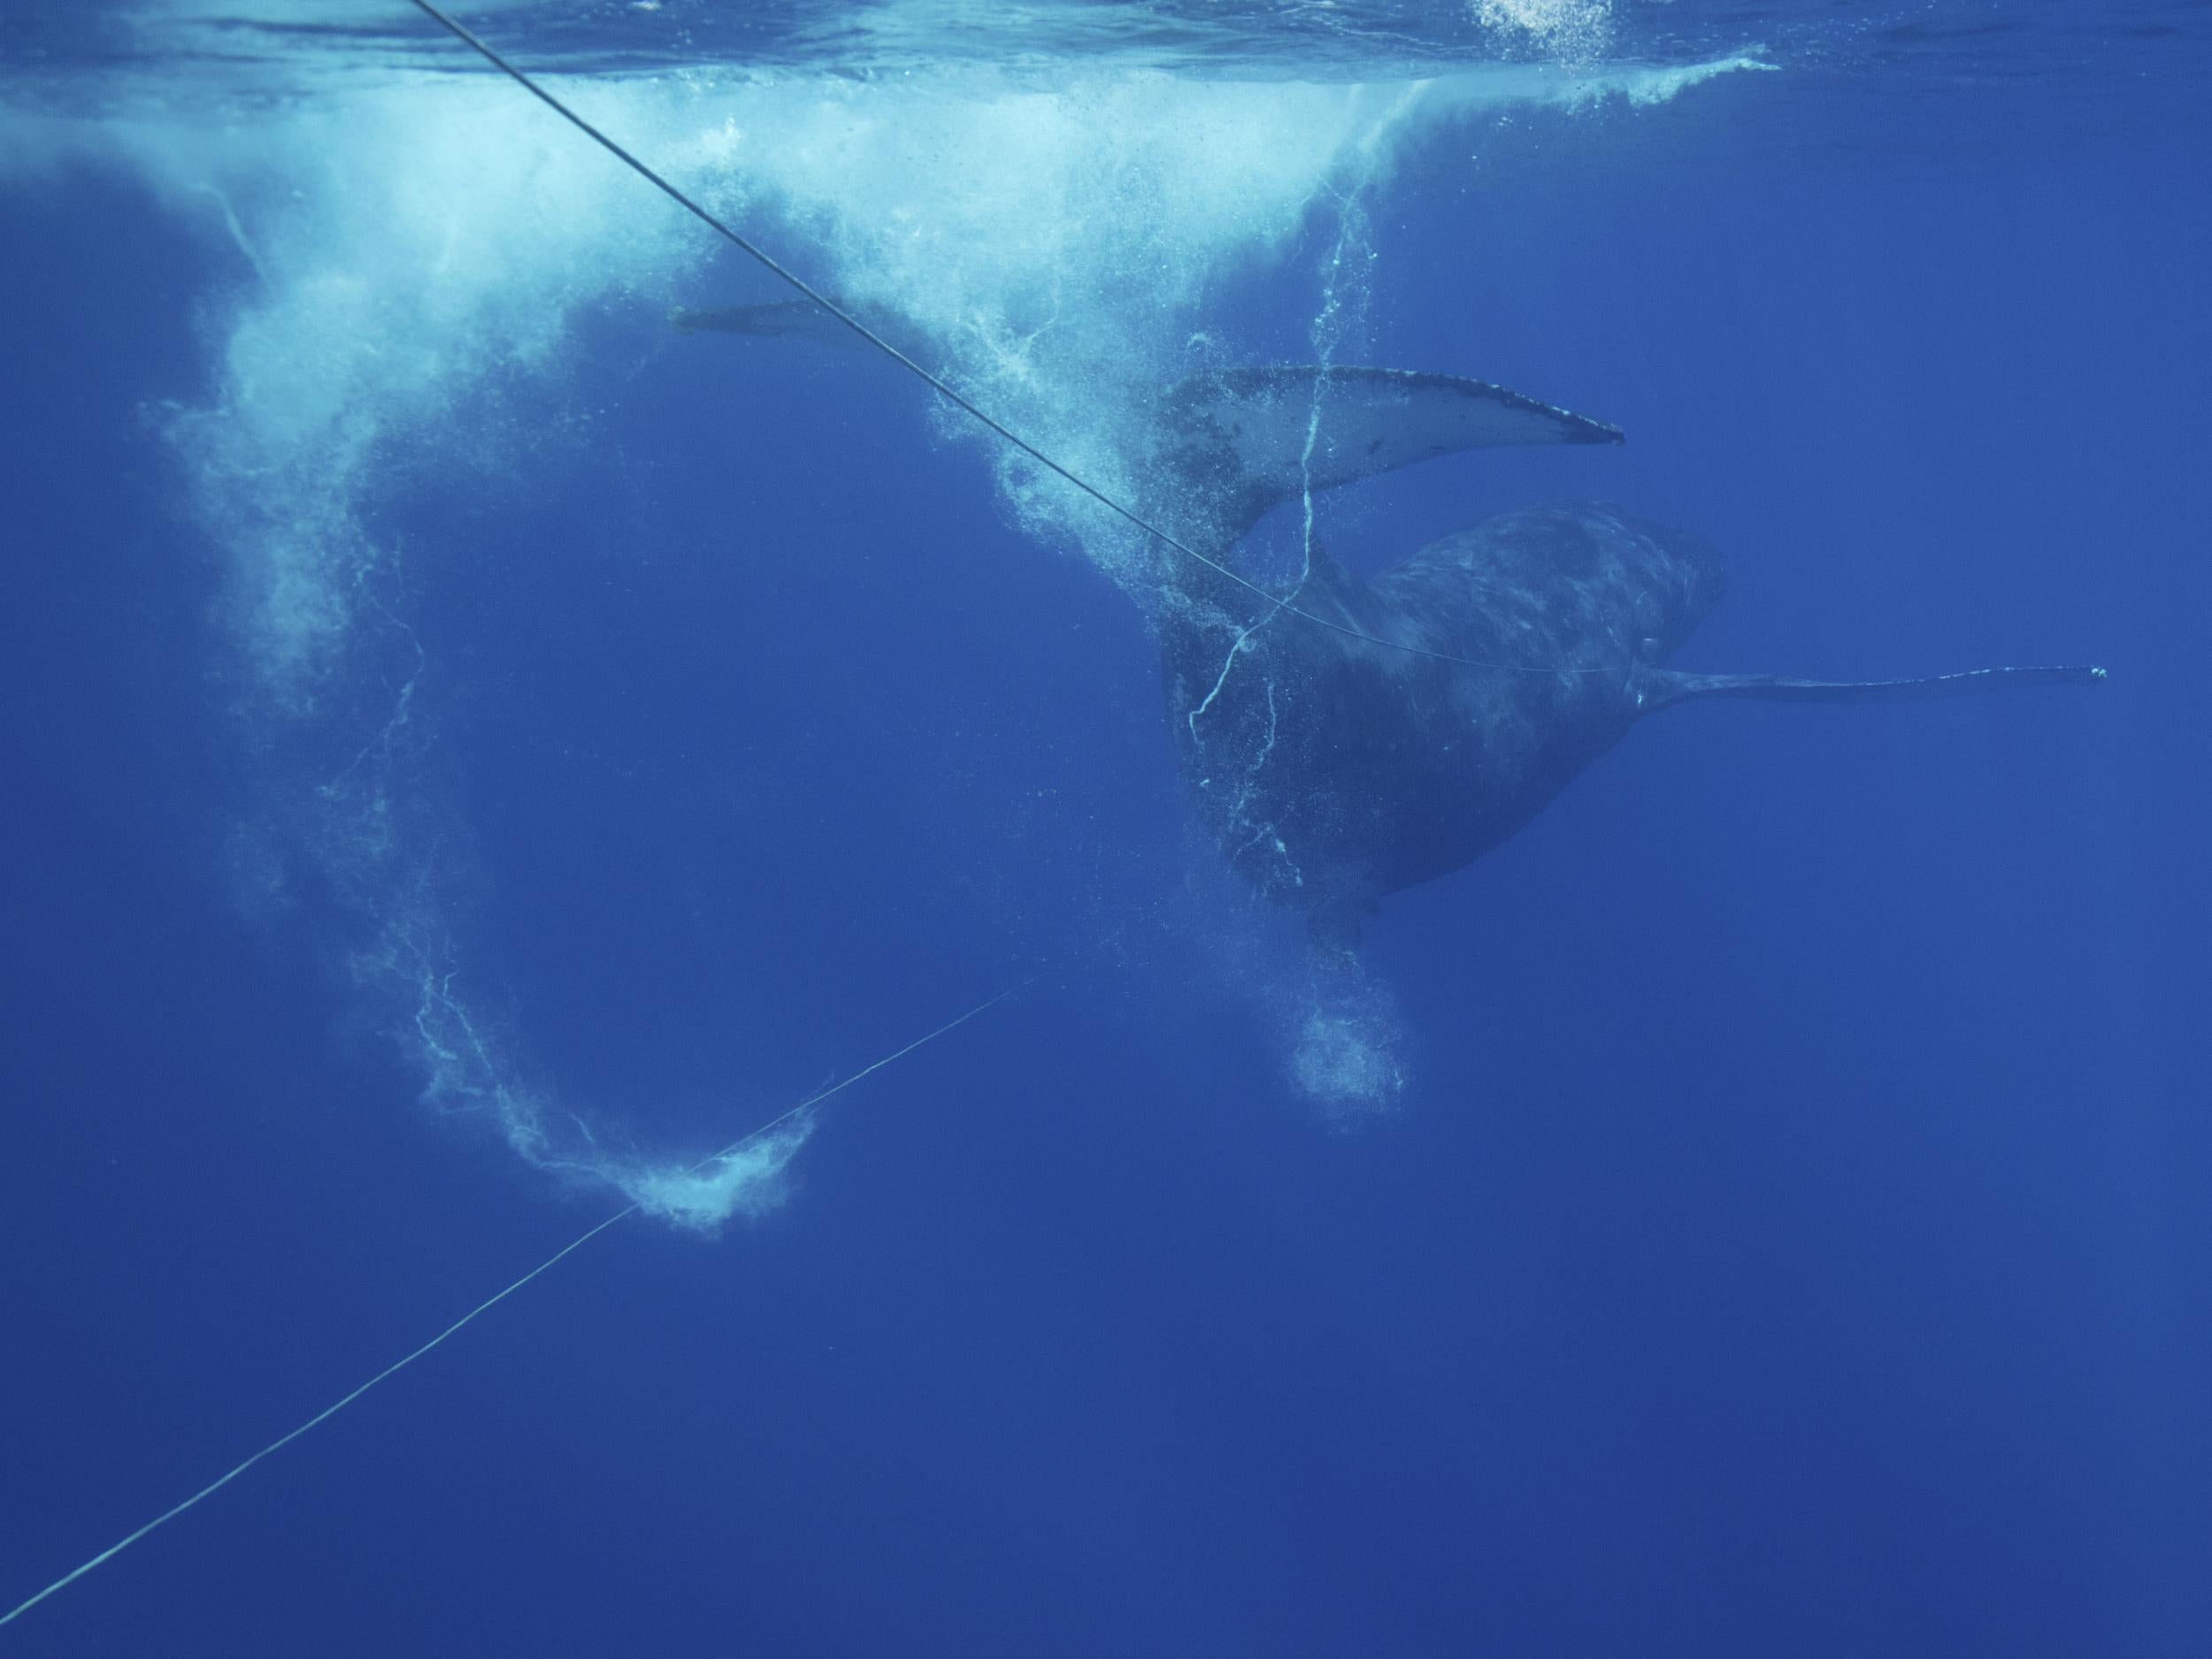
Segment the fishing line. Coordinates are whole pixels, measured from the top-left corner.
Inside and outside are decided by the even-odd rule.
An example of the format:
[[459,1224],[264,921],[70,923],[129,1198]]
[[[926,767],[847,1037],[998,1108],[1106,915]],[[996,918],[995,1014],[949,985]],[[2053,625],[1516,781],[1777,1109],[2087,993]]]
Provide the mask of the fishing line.
[[415,7],[694,217],[1013,448],[1162,545],[1256,595],[1271,608],[1267,618],[1284,612],[1340,634],[1388,649],[1463,667],[1535,674],[1615,673],[1620,666],[1550,667],[1481,661],[1380,637],[1297,606],[1192,547],[1081,477],[1014,431],[715,215],[506,59],[479,35],[429,0],[410,0]]
[[[189,1511],[257,1464],[338,1414],[365,1394],[433,1351],[482,1316],[601,1234],[644,1208],[641,1200],[604,1218],[421,1344],[312,1417],[250,1455],[202,1488],[0,1616],[2,1627],[111,1560],[157,1529]],[[837,1094],[1037,984],[1046,974],[1103,949],[1104,941],[1012,985],[902,1047],[826,1087],[681,1171],[689,1176],[730,1159],[741,1150],[799,1118]]]

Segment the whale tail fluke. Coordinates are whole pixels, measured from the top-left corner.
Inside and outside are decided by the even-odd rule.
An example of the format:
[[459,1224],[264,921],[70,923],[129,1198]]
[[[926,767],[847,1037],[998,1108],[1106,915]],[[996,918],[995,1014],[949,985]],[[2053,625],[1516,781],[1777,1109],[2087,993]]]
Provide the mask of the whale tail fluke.
[[1728,697],[1768,701],[1855,703],[1924,700],[2036,685],[2101,683],[2108,678],[2106,669],[2097,666],[2002,666],[1918,678],[1864,681],[1830,681],[1767,675],[1701,674],[1663,670],[1655,672],[1646,707],[1655,708],[1697,698]]

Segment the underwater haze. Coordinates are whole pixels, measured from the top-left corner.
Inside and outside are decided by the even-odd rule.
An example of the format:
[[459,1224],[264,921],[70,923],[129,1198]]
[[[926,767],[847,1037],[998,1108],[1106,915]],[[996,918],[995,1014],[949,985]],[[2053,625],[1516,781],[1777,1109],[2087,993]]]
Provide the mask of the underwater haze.
[[[521,70],[972,404],[1116,503],[1187,502],[1177,395],[1252,365],[1379,366],[1482,380],[1624,432],[1625,442],[1479,449],[1328,491],[1310,473],[1230,557],[1263,595],[1301,594],[1322,555],[1363,577],[1488,516],[1562,500],[1609,502],[1709,541],[1728,588],[1673,666],[1863,681],[2012,664],[2101,665],[2108,681],[1866,707],[1702,703],[1640,725],[1494,852],[1381,900],[1347,947],[1252,872],[1279,823],[1219,805],[1161,692],[1176,557],[817,310],[411,6],[381,0],[11,0],[0,23],[1,778],[0,1655],[2197,1655],[2212,1651],[2212,590],[2202,479],[2212,425],[2212,6],[2200,0],[1347,0],[1346,4],[478,3],[460,16]],[[41,1591],[320,1413],[618,1211],[625,1217],[331,1417],[35,1606]],[[1262,662],[1233,632],[1215,690]]]

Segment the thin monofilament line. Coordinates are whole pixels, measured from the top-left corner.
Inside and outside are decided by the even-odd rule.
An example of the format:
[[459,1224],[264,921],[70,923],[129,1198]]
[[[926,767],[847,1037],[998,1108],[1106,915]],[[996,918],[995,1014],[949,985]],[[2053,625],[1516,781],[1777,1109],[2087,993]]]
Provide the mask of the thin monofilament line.
[[1034,986],[1043,975],[1038,974],[1013,985],[903,1047],[820,1091],[686,1170],[694,1174],[711,1164],[729,1158],[741,1149],[880,1070],[986,1012],[1001,1002]]
[[504,58],[472,31],[429,0],[410,0],[425,14],[694,217],[1013,448],[1159,543],[1251,593],[1272,608],[1264,620],[1284,612],[1340,634],[1385,649],[1463,667],[1536,674],[1609,673],[1618,667],[1541,666],[1481,661],[1379,636],[1297,606],[1192,547],[1076,473],[985,411],[941,377],[871,328],[680,189]]
[[[3,1627],[109,1561],[165,1525],[189,1511],[258,1463],[331,1418],[367,1393],[426,1355],[604,1232],[639,1211],[644,1204],[635,1202],[606,1217],[421,1344],[320,1411],[234,1466],[214,1480],[0,1616]],[[1007,987],[906,1045],[823,1089],[686,1170],[691,1175],[725,1160],[862,1080],[951,1032],[1039,982],[1041,972]]]

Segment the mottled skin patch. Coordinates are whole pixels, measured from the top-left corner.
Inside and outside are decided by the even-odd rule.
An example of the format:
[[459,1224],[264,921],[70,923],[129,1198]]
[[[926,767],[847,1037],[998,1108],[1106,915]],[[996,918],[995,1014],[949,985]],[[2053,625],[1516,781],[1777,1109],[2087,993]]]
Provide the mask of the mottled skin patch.
[[1308,911],[1320,937],[1342,943],[1380,896],[1455,871],[1506,841],[1663,695],[1651,675],[1717,603],[1724,584],[1718,561],[1702,543],[1599,504],[1566,504],[1506,514],[1437,541],[1365,583],[1320,557],[1295,603],[1360,633],[1492,666],[1471,667],[1398,651],[1282,613],[1252,633],[1224,678],[1225,654],[1256,604],[1216,580],[1211,593],[1186,580],[1162,619],[1163,659],[1170,722],[1202,816],[1236,867],[1271,898]]

